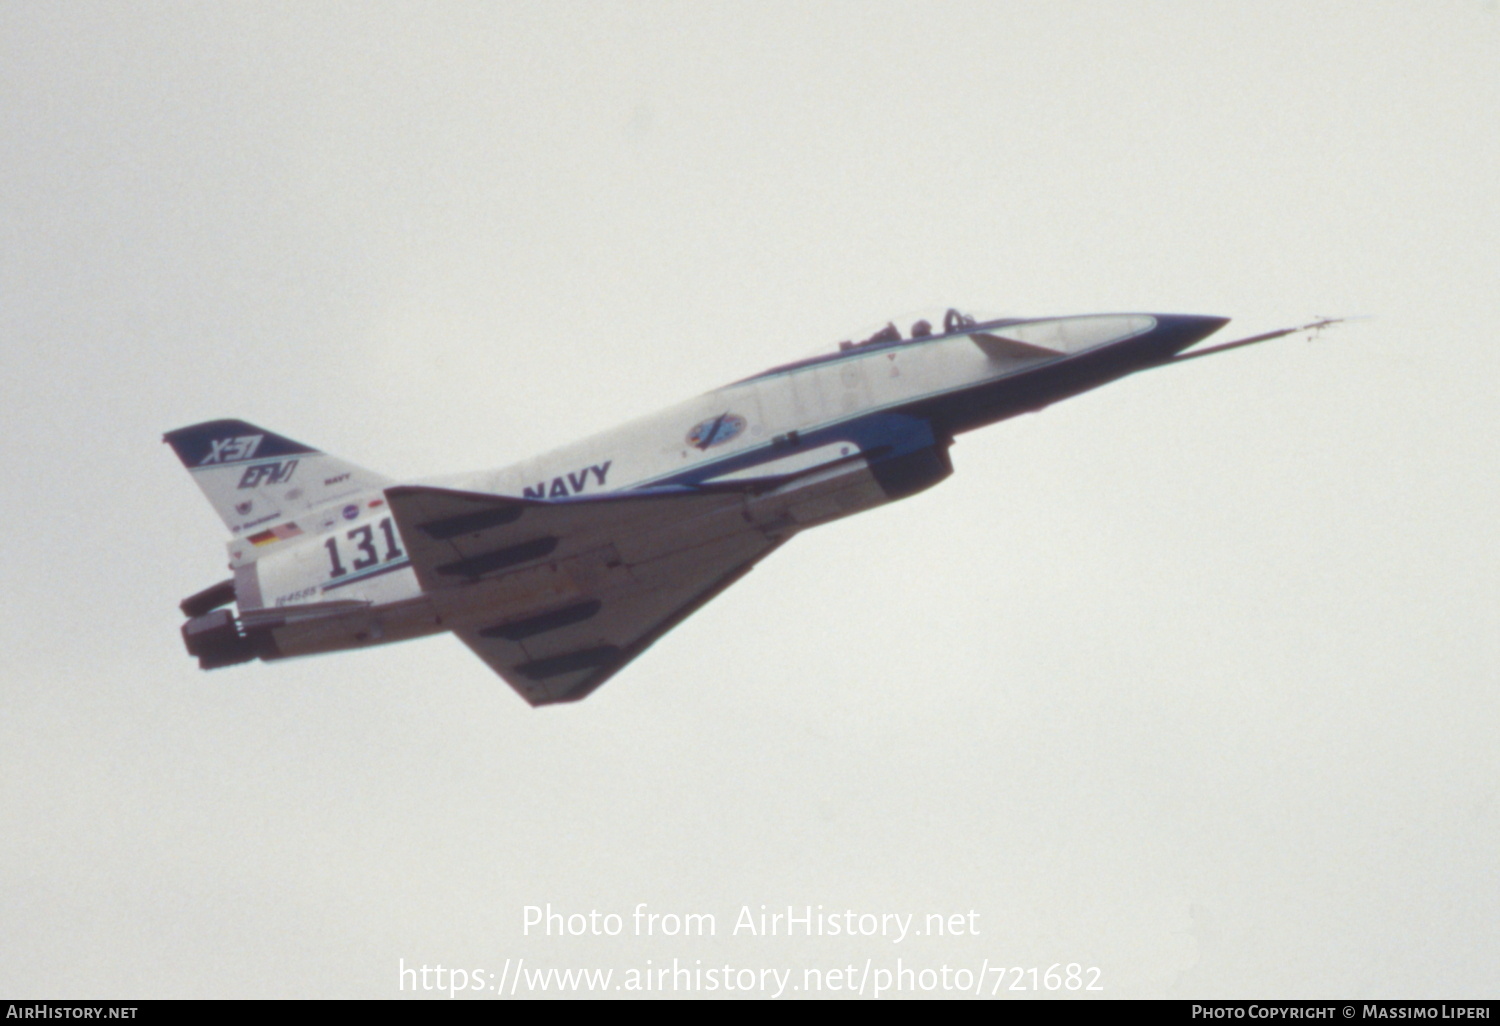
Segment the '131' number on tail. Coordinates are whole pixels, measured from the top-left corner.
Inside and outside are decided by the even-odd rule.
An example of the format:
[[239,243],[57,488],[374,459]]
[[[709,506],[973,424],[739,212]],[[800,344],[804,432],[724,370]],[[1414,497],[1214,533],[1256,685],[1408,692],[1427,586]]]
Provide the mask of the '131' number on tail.
[[[346,568],[340,558],[338,537],[330,537],[324,543],[331,560],[330,578],[339,578],[351,572],[363,571],[383,562],[388,562],[404,555],[396,539],[391,517],[384,517],[376,524],[363,524],[352,529],[346,533],[344,540],[355,543],[350,565]],[[383,536],[385,552],[382,556],[378,551],[374,533],[377,526]]]

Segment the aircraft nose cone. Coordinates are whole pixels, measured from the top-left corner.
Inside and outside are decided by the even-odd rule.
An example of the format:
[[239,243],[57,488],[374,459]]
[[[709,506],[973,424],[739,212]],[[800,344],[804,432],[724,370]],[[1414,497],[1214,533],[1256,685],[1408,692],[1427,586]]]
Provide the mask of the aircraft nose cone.
[[1158,342],[1164,355],[1171,356],[1181,352],[1217,331],[1229,322],[1229,318],[1201,315],[1159,315],[1156,315],[1157,326],[1152,333],[1153,340]]

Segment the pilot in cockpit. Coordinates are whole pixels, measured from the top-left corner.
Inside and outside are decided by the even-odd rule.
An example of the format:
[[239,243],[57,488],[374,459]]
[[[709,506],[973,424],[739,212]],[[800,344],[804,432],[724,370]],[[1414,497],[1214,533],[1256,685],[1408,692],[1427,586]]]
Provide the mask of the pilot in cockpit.
[[840,343],[840,351],[885,342],[899,341],[903,338],[893,322],[889,322],[886,326],[867,338],[859,342],[844,341]]
[[951,334],[965,327],[972,327],[975,323],[974,318],[950,307],[946,312],[944,318],[944,334]]
[[[844,341],[839,343],[839,350],[844,351],[866,346],[902,341],[902,334],[893,322],[888,322],[886,326],[861,341]],[[952,334],[972,326],[976,323],[974,318],[950,307],[943,316],[942,335]],[[911,326],[909,339],[914,340],[935,337],[932,322],[924,318],[916,321]]]

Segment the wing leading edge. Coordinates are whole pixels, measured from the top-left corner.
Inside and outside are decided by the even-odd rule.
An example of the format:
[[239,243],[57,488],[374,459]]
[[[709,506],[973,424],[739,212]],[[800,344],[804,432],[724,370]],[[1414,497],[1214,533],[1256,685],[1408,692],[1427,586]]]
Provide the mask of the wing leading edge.
[[450,610],[454,633],[532,705],[575,701],[588,695],[675,626],[743,576],[785,539],[748,522],[743,493],[682,491],[628,493],[555,501],[402,485],[385,491],[419,580],[441,608]]

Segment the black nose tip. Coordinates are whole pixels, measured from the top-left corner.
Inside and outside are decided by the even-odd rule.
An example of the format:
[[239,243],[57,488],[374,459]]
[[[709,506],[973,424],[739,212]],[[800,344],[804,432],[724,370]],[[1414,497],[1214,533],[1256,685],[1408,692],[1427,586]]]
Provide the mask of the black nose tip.
[[1157,315],[1157,327],[1154,333],[1162,342],[1165,349],[1175,355],[1212,334],[1229,322],[1229,318],[1203,315]]

